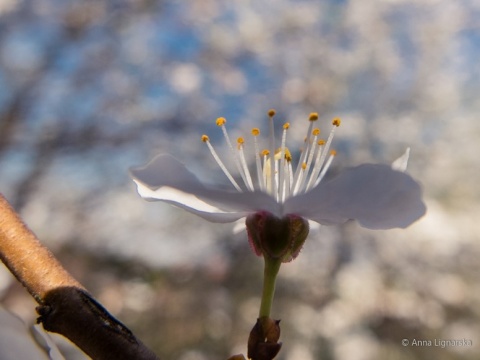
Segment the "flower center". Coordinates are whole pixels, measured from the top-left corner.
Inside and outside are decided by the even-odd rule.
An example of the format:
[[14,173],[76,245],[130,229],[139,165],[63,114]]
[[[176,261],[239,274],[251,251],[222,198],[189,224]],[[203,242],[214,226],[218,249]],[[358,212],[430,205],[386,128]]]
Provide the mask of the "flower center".
[[309,117],[309,127],[296,166],[293,162],[291,153],[286,146],[287,134],[290,127],[290,123],[283,124],[283,130],[279,148],[277,147],[274,129],[274,122],[275,110],[268,110],[269,132],[268,145],[264,150],[260,150],[259,142],[260,128],[253,128],[251,132],[253,145],[255,156],[255,167],[256,178],[255,183],[249,169],[245,155],[244,148],[248,145],[243,137],[238,137],[236,146],[234,147],[226,128],[226,119],[221,117],[216,120],[216,124],[221,128],[227,144],[230,149],[231,157],[242,180],[241,185],[237,182],[223,162],[211,143],[207,135],[202,135],[202,141],[206,143],[215,160],[234,187],[240,192],[260,190],[269,194],[282,203],[289,197],[309,191],[320,183],[331,164],[336,154],[335,150],[329,151],[330,146],[333,139],[335,130],[342,123],[338,117],[333,119],[330,133],[326,141],[320,138],[320,129],[313,126],[318,119],[318,113],[311,113]]

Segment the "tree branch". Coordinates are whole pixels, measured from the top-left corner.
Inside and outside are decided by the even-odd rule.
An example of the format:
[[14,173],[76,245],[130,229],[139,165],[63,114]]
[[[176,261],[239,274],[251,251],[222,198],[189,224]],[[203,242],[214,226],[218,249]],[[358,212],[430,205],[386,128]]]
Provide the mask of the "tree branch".
[[40,315],[38,321],[42,323],[46,330],[61,334],[69,339],[93,359],[125,359],[158,360],[157,356],[132,334],[129,329],[111,315],[87,292],[85,288],[68,273],[49,250],[41,244],[34,234],[30,231],[4,197],[0,193],[0,258],[40,305],[37,310]]

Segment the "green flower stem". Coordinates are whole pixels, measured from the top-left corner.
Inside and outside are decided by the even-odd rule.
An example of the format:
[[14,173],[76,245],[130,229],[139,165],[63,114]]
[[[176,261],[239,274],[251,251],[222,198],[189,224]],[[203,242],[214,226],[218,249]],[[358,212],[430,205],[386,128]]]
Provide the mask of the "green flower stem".
[[265,264],[264,273],[264,277],[263,290],[261,304],[259,314],[259,318],[266,317],[270,317],[270,314],[274,296],[276,279],[278,273],[282,262],[280,259],[274,259],[264,256]]

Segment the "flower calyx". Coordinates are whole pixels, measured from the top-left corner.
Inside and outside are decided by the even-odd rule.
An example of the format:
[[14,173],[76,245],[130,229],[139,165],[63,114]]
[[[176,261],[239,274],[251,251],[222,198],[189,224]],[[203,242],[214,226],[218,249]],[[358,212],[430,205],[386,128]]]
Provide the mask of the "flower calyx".
[[246,219],[246,227],[250,244],[254,252],[259,256],[263,256],[275,260],[279,260],[282,262],[289,262],[297,257],[309,233],[309,225],[307,220],[299,216],[292,214],[288,214],[282,218],[280,218],[266,211],[259,211],[250,215]]

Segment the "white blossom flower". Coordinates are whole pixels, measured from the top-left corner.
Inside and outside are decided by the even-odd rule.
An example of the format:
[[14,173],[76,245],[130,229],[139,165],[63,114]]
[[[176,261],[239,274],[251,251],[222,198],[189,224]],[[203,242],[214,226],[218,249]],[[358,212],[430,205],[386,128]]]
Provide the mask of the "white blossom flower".
[[[221,129],[230,150],[228,155],[217,152],[205,134],[202,139],[231,184],[231,189],[206,186],[180,162],[168,154],[160,154],[145,166],[131,169],[131,174],[137,186],[138,193],[145,199],[162,201],[177,206],[212,222],[233,222],[258,212],[268,212],[281,219],[289,215],[293,215],[327,225],[342,223],[350,219],[356,219],[362,226],[373,229],[405,228],[424,214],[426,210],[421,198],[421,188],[413,178],[401,170],[405,170],[408,153],[394,166],[377,164],[365,164],[345,170],[332,179],[323,179],[335,156],[335,152],[329,150],[336,129],[340,124],[340,119],[336,118],[332,121],[332,128],[326,140],[319,139],[320,130],[315,126],[319,116],[315,113],[310,114],[308,130],[299,159],[295,162],[286,144],[290,124],[285,122],[280,142],[276,143],[274,128],[274,110],[269,110],[269,137],[267,149],[261,151],[259,141],[260,129],[252,129],[252,139],[248,142],[241,136],[235,144],[231,141],[224,118],[218,118],[216,122]],[[255,156],[253,169],[250,169],[244,149],[252,145]],[[227,165],[228,157],[239,174],[239,178],[235,178]]]

